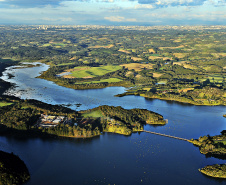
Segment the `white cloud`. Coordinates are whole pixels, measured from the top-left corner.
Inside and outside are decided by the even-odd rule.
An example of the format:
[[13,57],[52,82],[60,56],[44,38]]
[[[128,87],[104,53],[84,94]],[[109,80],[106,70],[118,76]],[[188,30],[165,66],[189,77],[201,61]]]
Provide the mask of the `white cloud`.
[[158,5],[164,5],[177,4],[181,4],[179,5],[185,4],[192,3],[196,0],[159,0],[155,3]]
[[134,18],[132,18],[126,19],[125,17],[119,16],[112,16],[108,17],[105,17],[103,18],[112,22],[135,22],[138,21]]
[[[28,23],[33,24],[37,23],[56,24],[109,24],[109,22],[120,24],[122,25],[127,22],[134,25],[138,24],[155,22],[157,23],[161,21],[161,24],[171,24],[183,23],[183,20],[189,20],[194,21],[194,24],[206,22],[213,20],[218,24],[225,24],[225,6],[219,6],[226,2],[225,0],[132,0],[58,0],[38,0],[34,1],[28,0],[0,0],[0,23],[21,23],[19,24]],[[21,6],[19,2],[30,2],[30,6]],[[17,2],[13,4],[7,2]],[[42,5],[43,6],[36,6],[34,5]]]
[[41,20],[54,22],[58,21],[67,22],[71,22],[74,20],[70,17],[65,17],[67,18],[63,17],[59,18],[54,18],[45,17],[41,18]]
[[103,0],[99,1],[97,0],[97,2],[107,2],[112,3],[116,1],[113,0]]
[[152,9],[155,7],[153,5],[149,4],[137,4],[139,5],[135,5],[135,9]]

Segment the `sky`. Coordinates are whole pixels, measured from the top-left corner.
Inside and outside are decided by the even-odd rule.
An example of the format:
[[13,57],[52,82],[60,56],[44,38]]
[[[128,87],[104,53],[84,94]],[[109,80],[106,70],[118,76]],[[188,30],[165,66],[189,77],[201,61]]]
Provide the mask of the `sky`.
[[140,25],[144,26],[161,25],[226,25],[226,0],[0,0],[0,24],[20,24],[43,25],[51,24],[52,25]]

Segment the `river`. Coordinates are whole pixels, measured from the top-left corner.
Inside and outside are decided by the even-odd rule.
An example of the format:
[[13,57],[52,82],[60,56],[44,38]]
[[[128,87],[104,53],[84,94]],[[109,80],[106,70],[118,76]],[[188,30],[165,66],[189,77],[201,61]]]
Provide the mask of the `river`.
[[[106,133],[98,137],[91,139],[28,139],[20,140],[10,137],[0,137],[0,149],[4,151],[13,152],[21,157],[27,165],[31,173],[31,180],[26,184],[88,184],[148,184],[201,184],[222,184],[223,181],[210,178],[205,176],[198,171],[198,168],[217,163],[225,163],[225,160],[221,160],[213,158],[207,158],[199,152],[198,148],[187,142],[150,134],[146,133],[136,133],[128,137],[115,134]],[[168,124],[164,126],[145,126],[145,130],[157,132],[189,139],[209,134],[214,135],[218,134],[225,129],[226,119],[222,117],[226,110],[226,106],[196,106],[168,101],[156,100],[152,100],[137,96],[114,97],[114,95],[125,92],[125,87],[110,87],[102,89],[82,90],[75,90],[59,86],[52,82],[37,78],[39,74],[48,69],[48,65],[42,64],[38,66],[26,68],[8,67],[1,78],[16,85],[8,90],[6,94],[19,97],[23,99],[35,99],[46,103],[66,105],[75,110],[83,110],[103,105],[121,106],[126,109],[137,108],[144,108],[161,114],[168,120]],[[82,104],[78,108],[77,104]]]

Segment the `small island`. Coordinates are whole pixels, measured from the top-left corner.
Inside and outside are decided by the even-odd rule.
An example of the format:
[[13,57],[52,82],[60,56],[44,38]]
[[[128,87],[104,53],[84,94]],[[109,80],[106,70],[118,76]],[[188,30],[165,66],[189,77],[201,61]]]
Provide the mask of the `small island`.
[[8,153],[1,151],[0,152],[0,184],[4,184],[2,185],[9,184],[14,184],[19,185],[25,183],[28,179],[29,181],[30,176],[29,172],[26,166],[22,160],[17,156],[12,153]]
[[220,164],[222,165],[217,164],[215,165],[210,165],[205,167],[201,169],[199,169],[200,172],[208,176],[214,177],[217,178],[226,178],[226,164]]
[[[207,135],[209,136],[198,137],[200,138],[196,140],[192,139],[188,142],[190,142],[199,147],[200,151],[200,153],[210,156],[222,159],[226,159],[226,146],[225,148],[226,142],[226,130],[221,131],[221,135],[211,136]],[[200,172],[206,175],[216,178],[226,178],[226,164],[220,164],[222,165],[216,164],[214,165],[207,166],[201,169],[199,169]]]
[[207,135],[209,136],[198,137],[200,138],[196,140],[192,139],[189,141],[191,142],[195,145],[199,147],[200,151],[200,153],[204,154],[208,156],[211,156],[223,159],[226,159],[226,146],[225,148],[226,142],[226,132],[224,129],[221,133],[221,135],[211,136]]

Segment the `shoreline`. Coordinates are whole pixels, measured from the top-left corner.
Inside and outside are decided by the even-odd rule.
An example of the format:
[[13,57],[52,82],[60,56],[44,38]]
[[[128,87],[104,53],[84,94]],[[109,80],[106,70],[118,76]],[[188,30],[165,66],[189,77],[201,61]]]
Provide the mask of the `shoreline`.
[[[105,83],[89,84],[89,86],[77,85],[68,84],[66,85],[56,80],[55,79],[42,77],[43,73],[44,73],[47,71],[43,71],[40,75],[35,78],[38,78],[52,82],[59,86],[77,90],[82,90],[103,89],[109,87],[122,87],[126,88],[131,87],[131,84],[128,82],[123,82],[125,83],[120,82],[112,83]],[[214,103],[208,103],[204,102],[202,103],[196,102],[191,100],[191,101],[182,100],[180,96],[179,95],[177,99],[168,97],[161,97],[153,95],[152,97],[149,96],[144,94],[140,94],[135,92],[127,92],[129,91],[125,92],[124,93],[115,95],[117,97],[122,97],[130,95],[138,96],[143,97],[149,99],[155,99],[167,101],[175,102],[192,105],[199,106],[226,106],[226,104],[222,103],[218,103],[214,104],[215,101],[211,101]],[[24,66],[23,68],[37,67],[37,65],[34,65],[30,64],[30,66]],[[46,65],[51,66],[43,62],[38,61],[32,63],[39,63],[39,65],[42,63]],[[13,86],[15,85],[3,80],[4,82],[12,84],[10,85]],[[6,68],[5,69],[1,71],[4,72]],[[11,65],[11,67],[13,66],[15,65]]]
[[[204,104],[192,102],[184,101],[176,99],[169,98],[159,97],[150,97],[143,94],[139,94],[127,92],[124,92],[126,93],[116,95],[114,96],[119,97],[129,96],[131,95],[143,97],[149,99],[155,99],[167,101],[176,102],[190,105],[201,106],[226,106],[225,104],[215,104],[217,105],[209,104]],[[226,115],[225,116],[226,118]]]

